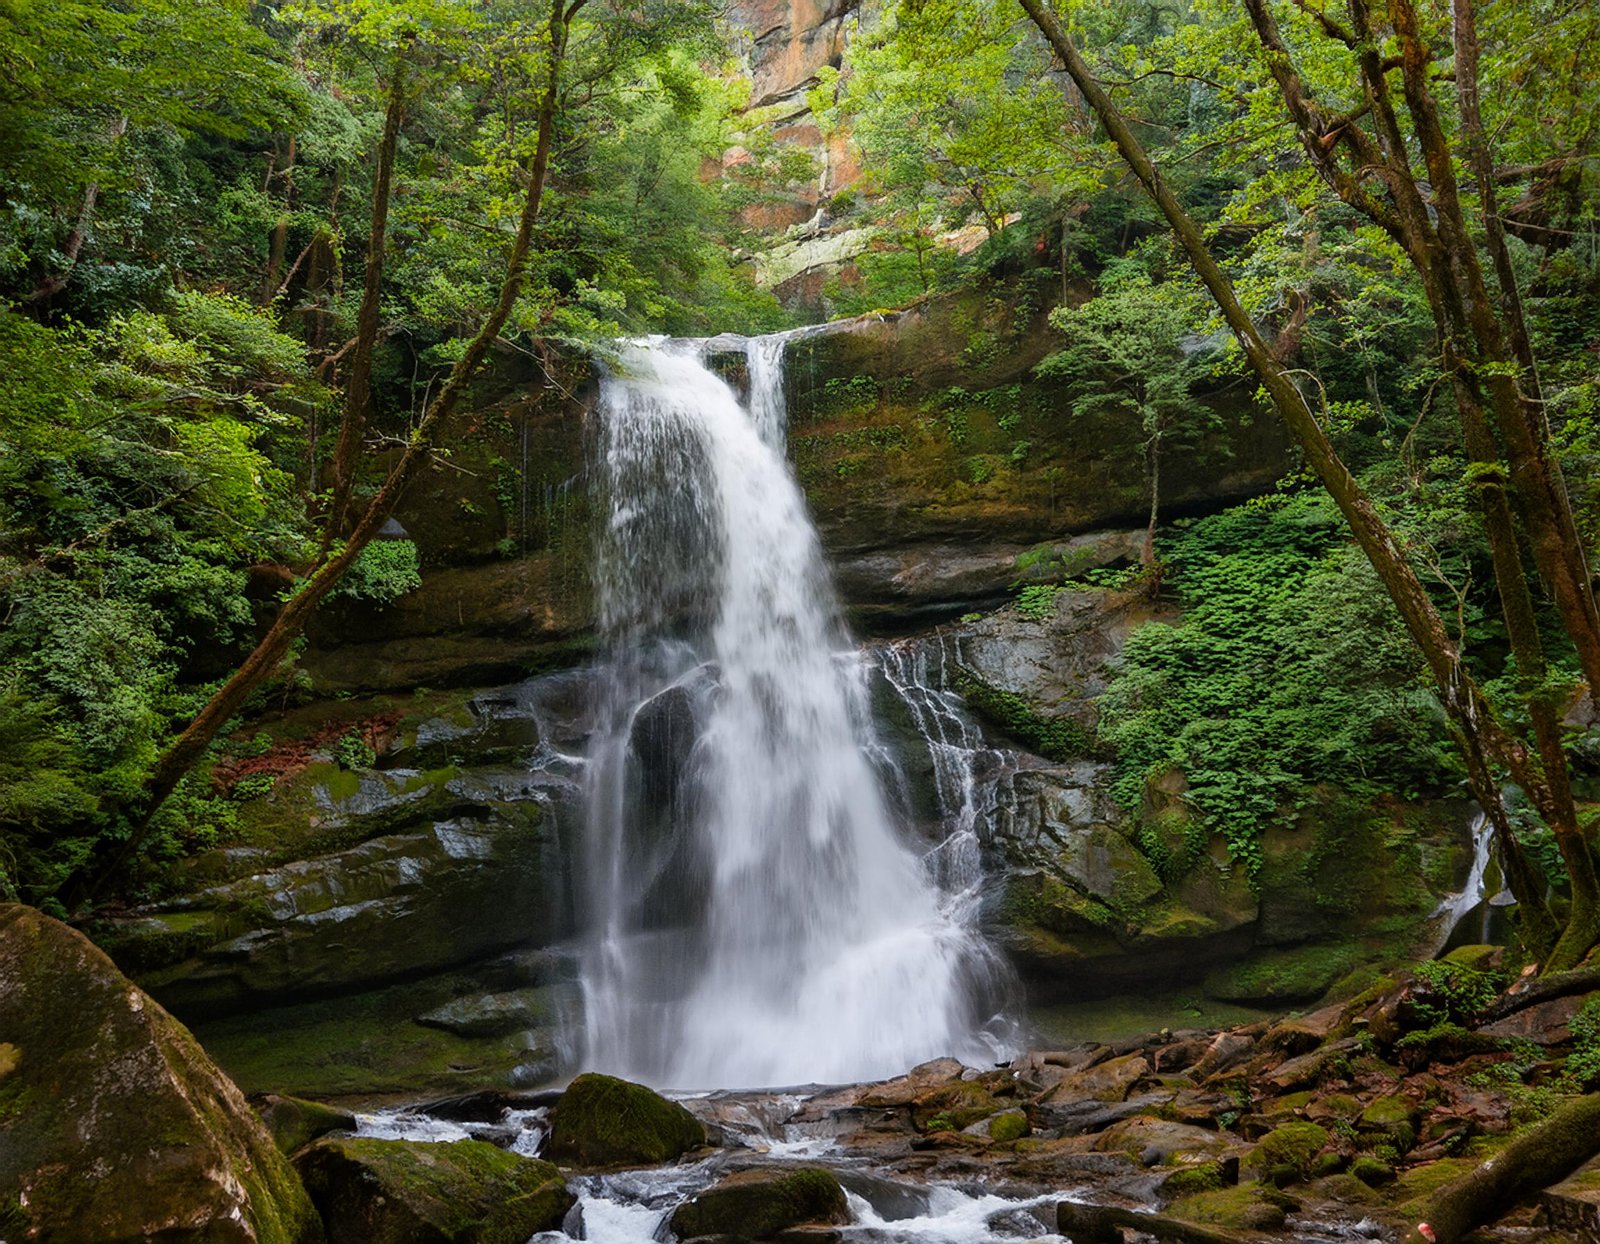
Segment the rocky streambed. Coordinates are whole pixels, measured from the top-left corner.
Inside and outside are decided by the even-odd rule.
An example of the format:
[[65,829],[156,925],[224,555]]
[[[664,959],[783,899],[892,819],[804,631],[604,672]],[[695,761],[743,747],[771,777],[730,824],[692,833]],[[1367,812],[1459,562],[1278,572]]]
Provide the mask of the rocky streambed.
[[[1436,1209],[1439,1192],[1492,1160],[1511,1163],[1511,1144],[1549,1114],[1589,1103],[1567,1066],[1586,979],[1479,999],[1477,1014],[1464,1014],[1462,998],[1495,977],[1498,951],[1472,947],[1419,974],[1403,972],[1353,998],[1298,1015],[1221,1030],[1167,1030],[1133,1039],[1029,1051],[1006,1065],[982,1068],[940,1059],[872,1084],[659,1096],[642,1087],[595,1074],[581,1076],[563,1091],[521,1095],[485,1092],[353,1115],[343,1131],[299,1150],[298,1167],[320,1171],[333,1161],[362,1170],[365,1184],[401,1154],[468,1156],[484,1145],[557,1162],[570,1198],[557,1224],[532,1238],[546,1244],[574,1238],[613,1244],[668,1240],[874,1241],[889,1244],[1067,1239],[1079,1243],[1141,1237],[1187,1242],[1397,1240]],[[1478,1240],[1592,1240],[1600,1201],[1600,1164],[1544,1181],[1535,1174],[1496,1208]],[[1569,1168],[1600,1148],[1594,1129],[1565,1159]]]
[[174,1239],[309,1244],[319,1241],[722,1241],[985,1241],[1064,1238],[1080,1244],[1148,1237],[1174,1241],[1399,1240],[1430,1216],[1447,1242],[1483,1219],[1478,1241],[1594,1240],[1600,1208],[1600,1095],[1593,1088],[1600,970],[1507,983],[1500,950],[1478,946],[1380,980],[1358,995],[1299,1014],[1223,1029],[1170,1029],[1123,1041],[1067,1043],[984,1068],[939,1059],[879,1083],[663,1097],[643,1086],[593,1074],[535,1093],[484,1087],[402,1106],[243,1095],[186,1031],[81,935],[29,908],[0,908],[0,1238],[90,1244]]

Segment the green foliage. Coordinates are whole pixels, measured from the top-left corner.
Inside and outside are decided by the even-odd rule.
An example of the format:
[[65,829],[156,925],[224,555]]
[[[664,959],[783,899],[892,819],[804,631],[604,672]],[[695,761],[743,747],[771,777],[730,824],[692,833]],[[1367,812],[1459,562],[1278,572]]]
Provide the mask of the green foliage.
[[363,548],[330,596],[362,600],[381,606],[391,603],[421,585],[419,554],[415,544],[408,539],[374,540]]
[[1421,988],[1413,1000],[1416,1015],[1422,1023],[1464,1025],[1477,1019],[1497,996],[1505,981],[1500,974],[1476,970],[1448,960],[1436,960],[1418,964],[1414,972]]
[[353,771],[371,769],[376,761],[376,752],[359,731],[350,731],[338,739],[331,751],[331,758],[343,769]]
[[1422,681],[1419,663],[1367,563],[1346,543],[1330,503],[1313,493],[1269,505],[1247,505],[1182,527],[1162,544],[1170,580],[1185,611],[1180,622],[1146,624],[1131,637],[1101,703],[1100,737],[1119,757],[1115,793],[1125,807],[1140,808],[1147,779],[1177,767],[1189,779],[1185,799],[1207,831],[1224,835],[1232,855],[1254,875],[1260,864],[1259,834],[1267,825],[1292,821],[1319,782],[1370,793],[1388,790],[1409,794],[1438,787],[1451,773],[1440,711]]
[[1590,1091],[1600,1085],[1600,994],[1590,997],[1579,1011],[1569,1020],[1568,1025],[1573,1037],[1573,1044],[1565,1064],[1565,1073],[1585,1091]]
[[1056,596],[1065,589],[1058,585],[1044,584],[1025,585],[1019,592],[1015,604],[1018,613],[1032,621],[1042,622],[1053,616]]
[[1096,748],[1084,727],[1066,717],[1047,718],[1040,716],[1022,696],[993,687],[965,670],[957,669],[956,687],[968,705],[1036,753],[1057,760],[1067,760],[1091,754]]
[[[305,548],[305,524],[288,477],[273,460],[298,424],[284,395],[314,393],[301,348],[256,311],[224,297],[195,294],[114,319],[100,332],[46,328],[0,312],[0,594],[7,624],[0,631],[0,658],[7,671],[0,714],[18,770],[0,775],[0,856],[8,890],[38,903],[56,892],[102,840],[125,832],[99,809],[134,795],[172,728],[197,709],[218,662],[233,660],[254,633],[245,569],[253,561],[294,557]],[[232,815],[197,776],[163,813],[151,854],[158,858],[210,842]]]

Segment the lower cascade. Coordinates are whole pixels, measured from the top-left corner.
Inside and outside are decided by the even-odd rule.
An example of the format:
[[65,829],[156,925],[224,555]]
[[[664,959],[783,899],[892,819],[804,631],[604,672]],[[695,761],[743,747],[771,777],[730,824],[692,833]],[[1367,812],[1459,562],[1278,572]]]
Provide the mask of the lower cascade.
[[592,935],[583,971],[588,1067],[682,1088],[837,1082],[887,1076],[945,1054],[980,1064],[1005,1053],[1007,972],[975,931],[970,871],[941,868],[941,843],[915,841],[890,810],[883,749],[876,746],[867,701],[869,667],[849,642],[804,500],[783,453],[781,343],[767,337],[743,343],[752,391],[746,405],[707,364],[708,343],[656,340],[625,344],[601,388],[600,461],[606,494],[596,577],[610,672],[589,767],[587,894]]

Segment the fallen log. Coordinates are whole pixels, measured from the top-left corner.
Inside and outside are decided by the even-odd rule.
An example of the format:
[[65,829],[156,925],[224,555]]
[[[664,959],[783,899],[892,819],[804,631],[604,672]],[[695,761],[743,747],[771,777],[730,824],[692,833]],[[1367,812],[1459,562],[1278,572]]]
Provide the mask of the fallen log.
[[1526,1195],[1559,1182],[1600,1151],[1600,1093],[1591,1093],[1567,1103],[1547,1120],[1523,1134],[1471,1172],[1431,1193],[1416,1211],[1416,1224],[1406,1233],[1405,1244],[1453,1244],[1475,1228],[1501,1216]]
[[1545,1001],[1600,989],[1600,965],[1582,967],[1544,977],[1532,977],[1515,985],[1492,1004],[1484,1015],[1484,1022],[1493,1021]]

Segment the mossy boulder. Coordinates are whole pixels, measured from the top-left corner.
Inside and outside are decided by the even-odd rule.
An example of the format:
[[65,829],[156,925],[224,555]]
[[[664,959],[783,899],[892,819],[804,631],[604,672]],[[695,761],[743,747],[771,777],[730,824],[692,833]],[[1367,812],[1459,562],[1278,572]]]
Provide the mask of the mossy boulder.
[[1286,1206],[1271,1190],[1256,1186],[1243,1185],[1206,1191],[1182,1198],[1168,1208],[1172,1217],[1192,1222],[1234,1229],[1272,1232],[1282,1229],[1286,1220]]
[[838,1224],[850,1221],[847,1200],[841,1184],[833,1173],[821,1168],[808,1167],[788,1170],[760,1169],[735,1173],[681,1205],[671,1216],[671,1228],[682,1241],[711,1236],[742,1241],[766,1241],[793,1227],[809,1223]]
[[547,1151],[549,1158],[586,1167],[650,1165],[668,1162],[707,1142],[704,1127],[688,1110],[641,1085],[613,1077],[590,1073],[575,1078],[556,1106]]
[[358,1124],[355,1115],[346,1109],[296,1097],[274,1094],[267,1094],[253,1100],[252,1104],[281,1151],[289,1155],[320,1137],[339,1131],[355,1131]]
[[45,1239],[57,1244],[118,1244],[182,1238],[187,1244],[313,1244],[323,1239],[321,1222],[295,1173],[237,1087],[218,1070],[184,1027],[118,972],[107,956],[75,931],[29,907],[0,905],[0,1031],[6,1038],[0,1073],[0,1199],[16,1239]]
[[1358,1126],[1362,1134],[1391,1145],[1398,1153],[1404,1153],[1415,1145],[1417,1137],[1418,1110],[1414,1104],[1401,1095],[1388,1095],[1376,1099],[1364,1109],[1359,1118]]
[[1244,1160],[1244,1166],[1256,1178],[1277,1178],[1283,1173],[1294,1179],[1310,1177],[1316,1157],[1330,1141],[1330,1132],[1317,1124],[1306,1122],[1289,1122],[1276,1127],[1261,1138],[1256,1147]]
[[367,1138],[340,1138],[320,1140],[297,1156],[296,1164],[333,1240],[378,1244],[522,1244],[534,1233],[557,1229],[575,1201],[557,1167],[473,1139],[441,1144]]

